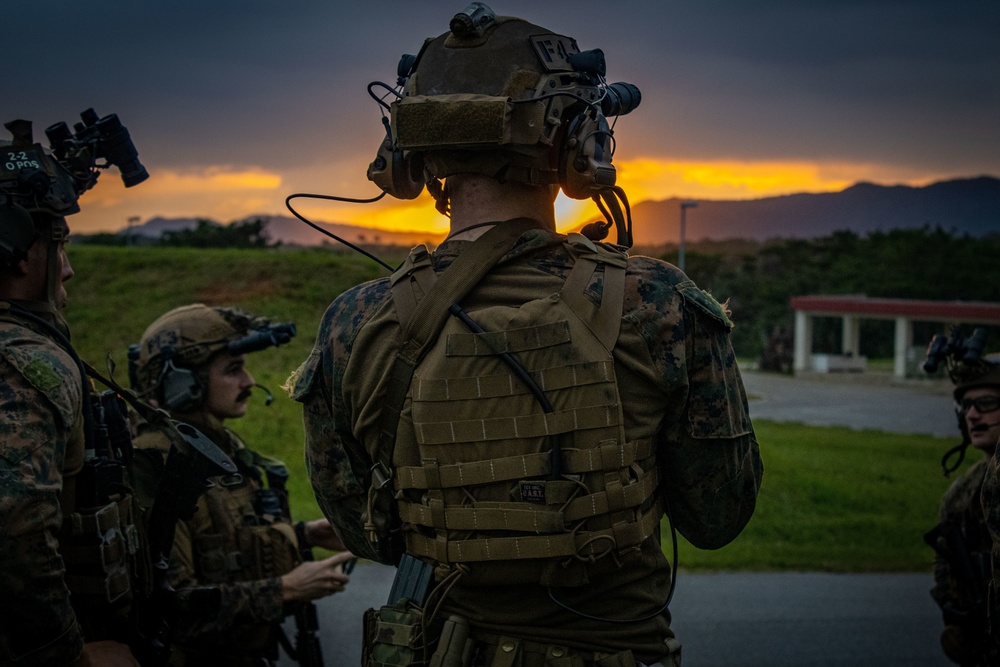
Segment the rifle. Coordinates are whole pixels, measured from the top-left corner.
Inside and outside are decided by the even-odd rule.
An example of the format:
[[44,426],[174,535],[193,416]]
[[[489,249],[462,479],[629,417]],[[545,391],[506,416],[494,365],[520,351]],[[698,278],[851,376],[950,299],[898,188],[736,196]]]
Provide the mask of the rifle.
[[178,592],[170,586],[168,576],[170,555],[172,550],[177,521],[190,519],[194,515],[198,498],[211,484],[208,478],[237,473],[237,467],[219,447],[192,425],[169,419],[164,412],[156,411],[149,420],[161,428],[171,438],[171,448],[166,459],[149,517],[147,535],[152,564],[152,590],[138,620],[139,643],[133,647],[142,665],[165,665],[170,655],[173,620],[190,610],[196,609],[201,613],[217,609],[221,603],[221,593],[217,587],[197,587]]
[[[294,613],[296,628],[295,644],[293,648],[286,644],[285,649],[291,658],[297,661],[301,667],[324,667],[321,644],[317,634],[319,628],[317,610],[315,603],[311,601],[302,601],[295,604]],[[299,542],[302,561],[314,561],[312,547],[304,546],[305,542],[300,538]]]
[[963,627],[975,641],[978,665],[997,665],[998,648],[990,635],[987,613],[987,566],[981,554],[974,554],[969,551],[965,535],[958,524],[946,520],[924,534],[924,540],[935,552],[945,560],[962,588],[963,597],[967,602],[964,609],[957,608],[949,601],[940,604],[945,624]]

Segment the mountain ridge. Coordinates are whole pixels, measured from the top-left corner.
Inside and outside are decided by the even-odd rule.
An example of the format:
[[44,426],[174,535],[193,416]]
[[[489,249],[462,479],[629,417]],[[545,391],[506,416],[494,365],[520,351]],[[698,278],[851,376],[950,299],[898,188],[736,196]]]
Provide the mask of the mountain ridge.
[[[991,175],[939,181],[924,186],[884,185],[860,181],[838,192],[798,193],[743,200],[697,200],[697,207],[686,209],[686,241],[738,239],[764,241],[776,238],[815,238],[846,230],[862,235],[896,229],[935,227],[975,237],[1000,232],[1000,179]],[[643,200],[632,205],[634,233],[636,245],[654,245],[679,242],[680,202],[693,201],[689,198],[672,197],[664,200]],[[341,222],[315,221],[318,226],[355,244],[398,245],[437,244],[443,239],[443,233],[385,231]],[[263,214],[247,216],[237,223],[260,218],[265,221],[265,232],[272,241],[288,245],[321,245],[333,241],[293,217]],[[167,232],[193,228],[199,219],[154,217],[142,224],[117,232],[154,239]]]

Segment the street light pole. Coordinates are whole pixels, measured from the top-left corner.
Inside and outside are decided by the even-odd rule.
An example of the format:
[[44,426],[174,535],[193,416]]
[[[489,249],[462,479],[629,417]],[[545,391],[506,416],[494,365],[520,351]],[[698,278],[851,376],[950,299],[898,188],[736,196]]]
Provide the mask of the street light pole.
[[685,242],[686,220],[686,209],[697,207],[697,202],[692,200],[680,202],[680,237],[678,257],[678,267],[683,272],[685,269]]

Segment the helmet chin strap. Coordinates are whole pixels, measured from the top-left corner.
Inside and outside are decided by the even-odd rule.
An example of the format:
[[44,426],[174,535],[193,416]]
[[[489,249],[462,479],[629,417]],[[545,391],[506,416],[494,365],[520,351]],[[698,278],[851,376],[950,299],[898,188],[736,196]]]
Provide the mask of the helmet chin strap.
[[54,218],[48,223],[49,227],[48,233],[46,234],[48,246],[47,253],[46,301],[50,304],[54,312],[58,310],[57,295],[58,289],[62,282],[62,268],[59,261],[60,244],[65,241],[67,235],[60,218]]

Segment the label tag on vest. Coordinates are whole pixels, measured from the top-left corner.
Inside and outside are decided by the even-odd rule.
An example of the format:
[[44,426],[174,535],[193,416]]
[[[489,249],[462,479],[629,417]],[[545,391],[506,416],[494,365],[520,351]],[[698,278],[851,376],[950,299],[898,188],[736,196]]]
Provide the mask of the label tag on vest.
[[520,492],[522,501],[544,504],[546,504],[545,483],[541,481],[520,481]]

